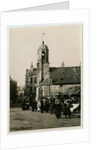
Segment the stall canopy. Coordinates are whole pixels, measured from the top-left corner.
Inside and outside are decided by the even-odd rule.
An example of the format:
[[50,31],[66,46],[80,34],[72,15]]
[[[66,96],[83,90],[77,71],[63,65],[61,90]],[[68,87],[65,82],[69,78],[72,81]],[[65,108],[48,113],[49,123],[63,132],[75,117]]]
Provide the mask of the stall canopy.
[[74,86],[76,87],[72,87],[68,88],[68,90],[66,92],[67,95],[72,96],[80,96],[81,88],[80,86]]

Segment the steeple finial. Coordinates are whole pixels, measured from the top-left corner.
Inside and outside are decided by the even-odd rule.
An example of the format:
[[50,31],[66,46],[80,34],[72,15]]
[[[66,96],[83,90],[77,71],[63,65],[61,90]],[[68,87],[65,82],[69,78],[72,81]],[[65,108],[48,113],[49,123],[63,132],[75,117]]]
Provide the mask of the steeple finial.
[[43,32],[41,36],[42,42],[43,45],[44,43],[44,39],[46,34]]

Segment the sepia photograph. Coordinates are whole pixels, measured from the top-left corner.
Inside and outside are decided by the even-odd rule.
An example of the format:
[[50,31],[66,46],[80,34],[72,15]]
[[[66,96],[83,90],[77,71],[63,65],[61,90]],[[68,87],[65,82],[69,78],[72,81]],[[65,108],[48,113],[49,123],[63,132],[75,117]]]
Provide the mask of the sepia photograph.
[[42,131],[52,129],[54,130],[59,129],[67,129],[78,128],[82,127],[82,65],[82,58],[83,32],[83,24],[72,24],[60,24],[25,26],[13,26],[9,28],[9,90],[9,132],[26,131],[36,131],[40,130]]

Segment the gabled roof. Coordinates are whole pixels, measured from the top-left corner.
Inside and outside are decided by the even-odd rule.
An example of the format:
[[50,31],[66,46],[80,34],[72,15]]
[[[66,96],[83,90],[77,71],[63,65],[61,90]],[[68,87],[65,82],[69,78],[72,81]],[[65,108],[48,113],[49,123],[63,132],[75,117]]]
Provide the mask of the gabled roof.
[[49,69],[50,75],[50,79],[47,79],[40,83],[40,86],[49,86],[50,84],[55,85],[64,85],[68,84],[66,85],[71,84],[80,84],[81,80],[81,68],[79,67],[50,67]]
[[55,67],[51,68],[50,69],[50,77],[52,81],[52,84],[58,85],[61,84],[80,84],[81,80],[81,72],[80,67],[61,67],[55,68],[57,67],[53,68]]
[[[42,86],[49,86],[50,84],[54,85],[58,85],[71,84],[80,84],[81,80],[81,67],[77,66],[73,67],[50,67],[49,69],[50,75],[50,79],[47,79],[45,80],[41,83],[39,84]],[[30,71],[30,75],[37,75],[37,68],[34,68],[33,71]]]

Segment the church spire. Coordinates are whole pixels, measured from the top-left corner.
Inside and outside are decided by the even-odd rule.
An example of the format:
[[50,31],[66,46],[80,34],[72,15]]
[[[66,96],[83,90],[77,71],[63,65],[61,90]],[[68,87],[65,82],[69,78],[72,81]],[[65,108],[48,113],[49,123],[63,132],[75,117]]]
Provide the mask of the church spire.
[[31,62],[30,70],[32,71],[33,69],[33,62]]
[[63,61],[62,62],[61,67],[65,67],[65,65]]
[[33,67],[33,62],[31,62],[31,67]]

